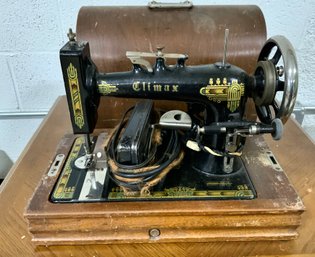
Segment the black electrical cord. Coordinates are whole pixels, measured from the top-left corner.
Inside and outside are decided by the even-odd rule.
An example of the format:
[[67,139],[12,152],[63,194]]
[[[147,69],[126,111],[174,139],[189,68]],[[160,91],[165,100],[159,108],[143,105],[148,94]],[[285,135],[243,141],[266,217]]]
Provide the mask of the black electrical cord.
[[[121,177],[128,178],[140,178],[145,176],[147,179],[147,176],[153,176],[155,177],[157,175],[173,161],[178,155],[180,151],[180,148],[178,142],[178,137],[176,131],[174,134],[175,140],[170,140],[171,144],[170,142],[168,145],[169,150],[166,150],[163,155],[158,161],[151,165],[153,166],[157,166],[158,164],[158,167],[152,170],[144,172],[138,173],[130,173],[130,171],[123,170],[123,169],[116,173]],[[174,146],[174,144],[176,148],[174,151],[170,152],[171,148],[170,146]]]
[[130,172],[130,168],[127,169],[129,170],[122,170],[118,173],[121,177],[130,178],[136,178],[143,177],[143,174],[150,175],[155,175],[159,173],[166,167],[176,158],[179,153],[180,147],[176,147],[175,151],[171,151],[172,146],[179,146],[178,142],[178,137],[177,133],[174,131],[172,132],[175,132],[168,144],[167,148],[164,152],[163,156],[156,161],[152,166],[156,166],[159,165],[159,167],[155,169],[145,172],[138,173],[134,173]]
[[[137,178],[151,176],[151,175],[155,177],[157,175],[165,168],[174,160],[175,160],[178,155],[180,151],[180,146],[177,133],[175,131],[171,131],[174,136],[171,136],[171,138],[167,147],[163,155],[156,163],[152,164],[152,166],[158,166],[158,167],[149,171],[138,173],[129,173],[127,169],[127,171],[122,169],[117,172],[116,174],[122,177],[129,178]],[[175,149],[173,148],[175,145]]]
[[[139,164],[135,165],[128,165],[122,164],[117,161],[116,154],[116,147],[119,136],[124,127],[127,122],[126,118],[128,113],[134,108],[132,107],[126,111],[111,140],[109,144],[108,155],[113,161],[117,168],[118,169],[114,171],[110,169],[109,177],[114,181],[117,185],[132,189],[139,189],[139,187],[145,183],[150,181],[160,174],[167,166],[177,158],[180,152],[180,142],[178,132],[174,130],[164,130],[163,132],[164,136],[161,141],[168,141],[168,144],[159,146],[155,144],[151,147],[149,155],[147,159],[143,162]],[[157,158],[157,154],[158,148],[160,152],[164,152],[161,156]],[[148,171],[141,171],[141,168],[148,168]],[[129,179],[133,179],[136,181],[125,181]],[[153,162],[156,158],[155,162]]]

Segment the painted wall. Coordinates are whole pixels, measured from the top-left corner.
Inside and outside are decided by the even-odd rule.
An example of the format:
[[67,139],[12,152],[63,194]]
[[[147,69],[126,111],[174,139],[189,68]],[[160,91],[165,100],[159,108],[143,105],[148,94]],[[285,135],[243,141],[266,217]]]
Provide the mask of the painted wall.
[[[79,8],[84,5],[146,5],[148,1],[142,0],[129,1],[125,0],[107,1],[91,1],[78,0],[64,1],[60,0],[56,1],[33,0],[27,1],[0,0],[0,112],[40,111],[49,109],[57,97],[64,94],[63,84],[58,55],[59,49],[67,40],[66,34],[69,27],[75,28],[76,18]],[[311,79],[314,75],[315,65],[315,2],[311,0],[298,1],[294,0],[280,1],[261,0],[251,1],[237,0],[214,1],[194,0],[193,4],[256,4],[261,8],[265,16],[269,36],[277,34],[285,35],[292,43],[297,53],[300,73],[300,85],[298,100],[305,106],[315,106],[315,96]],[[0,149],[5,150],[12,160],[16,160],[31,136],[39,125],[42,119],[32,119],[0,120]],[[309,131],[315,135],[315,117],[310,116],[305,119],[303,126]]]

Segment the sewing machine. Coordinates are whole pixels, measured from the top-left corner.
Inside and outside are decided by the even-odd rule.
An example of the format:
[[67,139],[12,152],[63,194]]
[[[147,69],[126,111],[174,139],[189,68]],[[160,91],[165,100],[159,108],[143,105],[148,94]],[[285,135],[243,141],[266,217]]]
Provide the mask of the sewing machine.
[[[108,243],[117,242],[149,242],[156,241],[171,242],[183,240],[259,240],[292,239],[297,236],[297,230],[304,207],[277,160],[263,140],[263,135],[270,134],[274,140],[280,140],[295,103],[298,86],[298,72],[295,52],[289,41],[283,36],[272,37],[264,43],[257,57],[246,70],[229,61],[229,34],[240,34],[226,28],[215,40],[221,44],[220,58],[211,63],[186,64],[193,56],[188,56],[185,52],[167,53],[167,45],[148,52],[130,48],[121,59],[129,62],[130,70],[111,71],[111,65],[99,72],[100,63],[112,63],[113,59],[104,57],[100,61],[98,53],[92,57],[94,35],[88,37],[92,38],[91,49],[88,41],[78,40],[71,29],[68,34],[69,41],[60,49],[61,65],[73,133],[63,138],[49,167],[26,212],[35,242],[39,244],[58,244],[96,242]],[[260,30],[260,11],[255,7],[248,7],[248,11],[256,14],[242,19],[255,18],[251,22],[259,22],[253,34]],[[86,17],[93,17],[92,26],[97,26],[100,13],[104,18],[103,9],[90,9]],[[231,7],[223,10],[230,12],[229,19],[238,19],[243,8]],[[182,11],[164,12],[164,18],[182,17]],[[213,19],[222,20],[215,9],[209,8]],[[197,17],[204,13],[205,7],[190,11],[198,13]],[[150,12],[151,21],[160,16],[159,12]],[[125,100],[135,99],[132,104],[124,105]],[[93,225],[96,217],[101,227]],[[126,43],[138,42],[136,38]],[[117,16],[123,12],[119,8]],[[244,38],[251,33],[245,32]],[[88,27],[85,31],[94,31]],[[108,117],[103,120],[104,113]],[[139,15],[132,16],[135,20]]]
[[[73,132],[80,135],[75,142],[51,198],[53,202],[149,200],[196,199],[255,199],[256,192],[241,158],[246,138],[269,133],[276,140],[280,140],[283,130],[283,126],[293,110],[298,86],[298,77],[295,53],[289,41],[284,36],[276,36],[267,41],[260,54],[255,72],[251,75],[226,60],[226,53],[228,38],[228,29],[223,40],[222,34],[222,60],[215,63],[206,65],[186,66],[187,54],[163,53],[161,47],[155,52],[127,52],[126,54],[133,66],[132,70],[124,72],[99,73],[90,56],[88,42],[76,42],[74,33],[70,30],[69,41],[60,51],[60,56]],[[126,113],[119,125],[110,133],[96,137],[89,136],[95,129],[99,99],[102,95],[125,98],[142,98],[146,99],[136,104],[128,118]],[[148,99],[161,99],[187,102],[187,111],[177,110],[154,110],[153,102]],[[245,112],[248,97],[254,100],[259,121],[246,119]],[[278,104],[275,96],[278,91],[284,92]],[[176,65],[167,65],[168,59],[176,59]],[[155,63],[150,63],[148,58],[153,59]]]

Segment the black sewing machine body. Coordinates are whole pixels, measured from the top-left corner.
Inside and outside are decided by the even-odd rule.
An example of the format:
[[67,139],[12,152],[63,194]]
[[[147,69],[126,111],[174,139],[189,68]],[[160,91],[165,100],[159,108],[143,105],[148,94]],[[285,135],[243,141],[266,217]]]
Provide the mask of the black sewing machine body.
[[[77,95],[68,86],[66,89],[72,121],[74,133],[89,133],[93,132],[96,120],[97,106],[101,95],[105,96],[170,100],[183,101],[189,103],[200,103],[207,107],[215,103],[220,113],[221,118],[217,117],[217,121],[227,121],[229,113],[244,111],[246,98],[250,92],[246,88],[250,87],[249,83],[250,77],[241,69],[232,65],[219,63],[206,65],[190,66],[186,66],[185,62],[188,57],[180,54],[176,65],[166,66],[164,58],[157,58],[152,71],[149,71],[138,64],[134,64],[132,71],[109,73],[102,74],[97,72],[95,65],[92,62],[89,55],[89,47],[88,43],[84,43],[78,44],[74,42],[70,42],[62,48],[60,53],[65,83],[69,82],[69,67],[80,67],[75,70],[77,76],[80,95],[80,100],[75,98]],[[71,103],[81,101],[82,109],[74,108]],[[236,83],[239,87],[234,86]]]
[[[270,132],[275,139],[280,139],[282,132],[282,126],[292,111],[297,91],[297,81],[296,68],[292,76],[286,69],[285,80],[281,79],[283,75],[283,66],[276,66],[283,53],[283,47],[291,46],[283,37],[268,41],[259,58],[255,74],[250,75],[238,67],[222,61],[214,64],[191,66],[186,66],[187,55],[180,54],[164,54],[160,48],[156,53],[126,52],[133,65],[132,71],[110,73],[99,73],[90,56],[88,43],[71,40],[61,49],[60,55],[70,113],[74,134],[84,134],[76,139],[51,197],[52,202],[116,201],[176,199],[254,199],[256,195],[255,189],[247,172],[241,156],[246,137]],[[101,96],[182,101],[187,103],[187,112],[180,110],[155,110],[148,100],[136,106],[128,122],[123,120],[115,133],[107,131],[97,138],[89,136],[94,130],[97,119],[97,112],[107,110],[98,110],[99,101]],[[247,100],[250,96],[254,99],[258,116],[262,122],[246,120],[244,116]],[[283,62],[291,70],[296,61],[294,55],[289,58],[283,55]],[[275,102],[276,91],[285,91],[280,106]],[[155,134],[160,132],[159,137],[163,143],[154,145]],[[167,58],[177,59],[176,65],[166,65]],[[278,49],[271,59],[268,56],[275,45]],[[153,68],[145,58],[155,58]],[[142,177],[142,169],[148,170],[148,175]],[[148,158],[152,160],[147,162],[147,166],[141,166]],[[128,158],[129,155],[142,158]],[[111,141],[104,146],[103,141]],[[127,161],[119,163],[119,158]],[[155,165],[159,168],[150,168]]]

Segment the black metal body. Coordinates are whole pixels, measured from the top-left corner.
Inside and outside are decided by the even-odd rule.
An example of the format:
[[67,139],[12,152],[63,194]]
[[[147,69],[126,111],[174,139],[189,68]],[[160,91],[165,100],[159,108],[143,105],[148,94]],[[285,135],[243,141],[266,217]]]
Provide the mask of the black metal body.
[[[156,62],[152,70],[147,66],[143,67],[141,57],[139,63],[133,60],[133,69],[129,71],[110,73],[99,73],[90,57],[88,42],[69,41],[60,51],[60,57],[73,130],[74,134],[89,134],[93,132],[97,119],[97,112],[100,96],[152,99],[183,101],[188,104],[188,111],[192,121],[192,128],[180,138],[185,143],[194,140],[199,150],[186,146],[185,151],[186,155],[183,161],[186,165],[187,171],[193,170],[193,174],[199,174],[194,181],[193,188],[198,186],[197,180],[206,181],[210,180],[220,185],[227,175],[234,179],[235,184],[242,183],[249,187],[251,192],[255,191],[252,185],[240,158],[241,149],[245,142],[245,138],[241,135],[268,133],[275,133],[277,126],[268,124],[260,124],[243,119],[247,99],[260,92],[263,87],[263,80],[249,75],[245,71],[234,65],[218,63],[205,65],[189,66],[184,65],[187,58],[178,58],[176,65],[168,66],[161,52],[157,53]],[[139,153],[148,146],[144,143],[148,136],[149,118],[143,118],[142,112],[138,112],[132,119],[133,124],[125,129],[117,148],[113,150],[113,156],[118,152],[118,158],[121,163],[134,164],[136,165],[143,161]],[[183,178],[183,182],[173,184],[170,182],[169,186],[187,185],[188,172]],[[249,199],[255,198],[255,193],[251,193]],[[151,115],[149,110],[145,116]]]
[[243,70],[235,66],[230,65],[222,66],[220,63],[216,64],[193,66],[186,66],[183,64],[170,67],[165,65],[164,59],[158,58],[152,73],[137,65],[135,65],[133,71],[101,74],[96,75],[98,85],[102,84],[102,81],[106,81],[109,84],[117,87],[117,91],[110,94],[111,96],[124,97],[129,97],[173,100],[202,103],[208,105],[211,103],[208,98],[200,94],[200,89],[209,84],[209,79],[212,78],[215,80],[219,78],[221,82],[225,78],[227,79],[227,83],[231,83],[234,79],[241,83],[247,84],[248,76]]
[[[241,69],[235,66],[227,64],[223,65],[221,63],[196,66],[185,66],[185,59],[178,59],[177,65],[171,66],[166,66],[163,58],[158,58],[152,72],[148,71],[135,63],[133,70],[124,72],[108,73],[104,74],[98,73],[94,64],[90,59],[88,43],[79,43],[75,41],[69,41],[60,51],[60,56],[69,107],[74,134],[86,134],[92,132],[96,123],[97,115],[97,108],[100,95],[107,95],[117,97],[176,100],[203,106],[197,108],[200,112],[203,108],[206,112],[205,119],[202,125],[207,125],[213,122],[227,121],[232,120],[241,120],[245,107],[246,100],[252,87],[252,81],[254,80]],[[67,71],[71,65],[75,68],[78,75],[77,85],[71,84],[71,80]],[[227,92],[234,82],[243,88],[240,94],[240,87],[235,90],[238,92]],[[237,100],[233,99],[233,93],[238,95]],[[229,100],[234,103],[228,108]],[[78,88],[74,93],[70,88]],[[189,108],[193,112],[196,108]],[[217,143],[213,146],[218,147]]]
[[97,109],[99,102],[99,96],[97,93],[96,88],[93,88],[95,81],[94,75],[96,71],[96,67],[90,60],[90,52],[88,43],[79,43],[75,41],[69,41],[60,51],[60,56],[61,64],[65,85],[65,87],[70,114],[74,134],[80,133],[84,134],[93,133],[97,119]]

